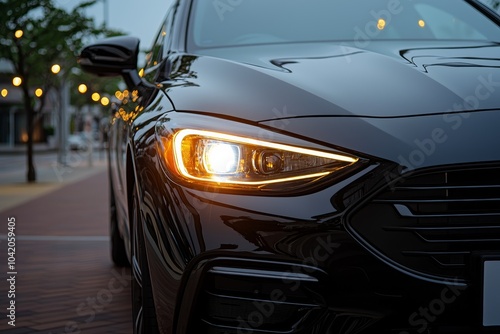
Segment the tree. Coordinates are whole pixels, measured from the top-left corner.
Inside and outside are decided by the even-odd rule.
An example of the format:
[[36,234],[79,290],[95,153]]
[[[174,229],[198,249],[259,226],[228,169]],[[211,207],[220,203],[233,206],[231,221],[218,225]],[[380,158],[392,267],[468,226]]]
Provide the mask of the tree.
[[[489,0],[485,3],[489,5],[494,9],[497,10],[500,10],[500,0]],[[484,0],[482,1],[485,2]]]
[[36,182],[36,174],[33,159],[33,132],[35,122],[45,103],[45,96],[42,96],[35,110],[35,101],[30,89],[36,85],[41,86],[45,92],[54,83],[55,77],[50,73],[51,65],[58,63],[68,70],[76,65],[76,55],[83,46],[85,39],[100,34],[104,30],[96,28],[93,19],[84,16],[84,9],[94,4],[95,0],[84,2],[78,6],[70,13],[55,6],[53,0],[0,0],[0,22],[2,22],[0,29],[0,57],[11,61],[15,69],[15,75],[22,79],[21,87],[23,95],[23,103],[27,118],[27,182]]

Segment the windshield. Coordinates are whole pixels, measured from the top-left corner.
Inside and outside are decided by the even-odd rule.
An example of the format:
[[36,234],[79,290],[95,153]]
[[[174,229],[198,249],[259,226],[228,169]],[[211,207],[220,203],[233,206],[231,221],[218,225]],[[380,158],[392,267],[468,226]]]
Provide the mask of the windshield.
[[273,0],[196,0],[192,9],[190,24],[190,44],[196,48],[209,48],[256,44],[331,41],[350,41],[362,43],[369,40],[455,40],[500,41],[500,30],[498,26],[466,1],[448,0]]

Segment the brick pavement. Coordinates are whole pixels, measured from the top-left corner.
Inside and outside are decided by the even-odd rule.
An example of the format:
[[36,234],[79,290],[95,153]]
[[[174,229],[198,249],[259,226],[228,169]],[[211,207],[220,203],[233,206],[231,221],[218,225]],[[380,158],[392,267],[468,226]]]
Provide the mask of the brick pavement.
[[23,203],[0,212],[0,235],[7,234],[7,217],[16,217],[16,327],[9,326],[5,311],[9,301],[7,297],[8,287],[6,282],[7,252],[5,236],[0,241],[0,300],[0,333],[23,333],[131,333],[130,286],[130,273],[128,269],[116,268],[112,265],[109,255],[108,218],[108,183],[106,171],[102,168],[95,173],[80,180],[61,186],[56,189]]

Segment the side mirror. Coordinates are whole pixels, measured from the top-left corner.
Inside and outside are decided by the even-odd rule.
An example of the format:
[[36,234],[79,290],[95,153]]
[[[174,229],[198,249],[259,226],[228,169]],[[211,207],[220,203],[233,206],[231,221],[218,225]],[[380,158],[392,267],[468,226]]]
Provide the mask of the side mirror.
[[84,48],[78,58],[78,63],[84,71],[101,76],[115,76],[122,75],[128,87],[132,89],[139,86],[142,81],[137,71],[137,67],[140,42],[138,38],[125,36],[109,38],[99,41]]

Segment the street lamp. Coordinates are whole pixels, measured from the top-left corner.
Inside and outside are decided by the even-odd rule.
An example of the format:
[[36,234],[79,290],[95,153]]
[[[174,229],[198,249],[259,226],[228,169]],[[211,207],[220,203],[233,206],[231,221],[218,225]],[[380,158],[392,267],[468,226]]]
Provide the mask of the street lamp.
[[104,28],[107,28],[109,24],[109,5],[108,0],[99,0],[103,2],[103,8],[104,24]]
[[58,64],[54,64],[51,68],[51,72],[56,75],[61,74],[60,98],[59,129],[59,136],[60,146],[59,151],[58,162],[63,165],[66,165],[67,147],[67,140],[69,133],[69,124],[67,114],[69,109],[70,99],[69,90],[69,86],[65,78],[63,68]]
[[15,87],[19,87],[22,83],[22,78],[21,78],[17,76],[13,78],[12,83]]
[[118,90],[115,92],[115,96],[118,100],[122,101],[124,97],[122,92]]
[[85,84],[83,84],[83,83],[79,85],[78,88],[79,93],[84,94],[87,92],[88,88]]
[[104,96],[105,97],[102,97],[100,101],[103,106],[108,106],[110,102],[109,98]]
[[61,66],[58,64],[54,64],[53,66],[52,64],[51,70],[53,74],[58,74],[61,70]]

